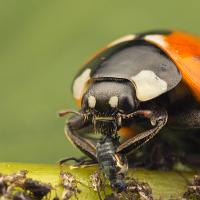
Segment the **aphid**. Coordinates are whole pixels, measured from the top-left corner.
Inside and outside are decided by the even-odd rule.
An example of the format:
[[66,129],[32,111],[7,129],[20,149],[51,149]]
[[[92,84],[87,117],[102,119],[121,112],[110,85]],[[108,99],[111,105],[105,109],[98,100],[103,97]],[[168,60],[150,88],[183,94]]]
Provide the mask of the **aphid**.
[[31,192],[36,199],[42,199],[42,198],[47,196],[51,191],[52,190],[52,186],[49,184],[43,183],[36,180],[34,180],[29,178],[27,179],[26,179],[22,187],[27,191],[27,190]]
[[152,191],[148,183],[139,182],[132,178],[127,177],[129,178],[126,179],[127,183],[127,187],[126,191],[124,191],[120,193],[112,193],[108,195],[105,196],[105,200],[153,200]]
[[[72,88],[74,97],[80,108],[79,112],[68,110],[60,113],[60,116],[71,113],[72,117],[66,122],[65,134],[79,149],[93,160],[98,163],[105,176],[109,179],[111,187],[115,191],[120,192],[127,189],[124,179],[127,164],[125,155],[140,147],[146,143],[156,135],[162,131],[165,136],[170,134],[168,130],[174,128],[177,133],[182,130],[182,134],[190,135],[195,134],[196,129],[200,129],[200,38],[183,32],[163,31],[155,31],[155,32],[136,34],[131,34],[111,43],[87,62],[74,79]],[[101,135],[99,139],[89,138],[87,134],[95,132]],[[106,150],[103,152],[103,146]],[[125,171],[122,174],[121,169]],[[152,154],[149,150],[147,153]],[[123,140],[119,139],[123,136]],[[174,147],[173,143],[170,147]]]
[[16,173],[6,175],[2,174],[0,174],[0,196],[1,196],[6,199],[25,200],[40,200],[44,197],[48,197],[46,196],[51,192],[52,188],[53,187],[49,184],[43,183],[39,181],[31,179],[26,177],[28,171],[24,170],[22,170]]
[[29,172],[25,170],[23,170],[19,171],[19,172],[7,175],[8,174],[0,174],[0,196],[4,196],[2,197],[7,198],[13,195],[12,194],[12,193],[15,187],[20,187],[22,186],[25,179],[26,179],[26,174]]
[[105,195],[105,183],[102,182],[104,181],[102,181],[100,172],[95,172],[94,174],[90,175],[90,184],[93,190],[97,192],[98,194],[99,199],[102,200],[101,193],[100,194],[101,190],[103,190]]
[[81,191],[79,188],[78,190],[77,181],[74,176],[70,173],[69,172],[65,172],[61,171],[60,175],[61,179],[62,187],[63,185],[64,190],[62,194],[62,200],[68,200],[73,196],[75,196],[76,199],[78,199],[77,194],[78,193],[82,192]]
[[149,185],[148,183],[140,182],[136,181],[136,180],[132,178],[128,180],[128,185],[127,189],[129,198],[130,200],[133,199],[133,200],[136,199],[149,200],[153,200],[152,191],[152,190]]
[[17,172],[9,175],[5,175],[4,178],[6,182],[18,184],[18,185],[23,184],[23,183],[26,178],[26,176],[28,172],[27,170],[21,170]]

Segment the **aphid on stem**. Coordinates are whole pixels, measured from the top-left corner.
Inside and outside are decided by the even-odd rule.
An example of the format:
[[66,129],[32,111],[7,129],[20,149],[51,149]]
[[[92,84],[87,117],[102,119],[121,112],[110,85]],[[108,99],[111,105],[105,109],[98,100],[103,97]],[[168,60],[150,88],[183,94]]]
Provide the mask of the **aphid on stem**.
[[73,196],[75,196],[76,199],[78,199],[77,194],[81,192],[81,190],[79,189],[77,184],[79,183],[76,179],[71,173],[62,171],[60,173],[61,183],[64,189],[62,195],[62,200],[68,200]]

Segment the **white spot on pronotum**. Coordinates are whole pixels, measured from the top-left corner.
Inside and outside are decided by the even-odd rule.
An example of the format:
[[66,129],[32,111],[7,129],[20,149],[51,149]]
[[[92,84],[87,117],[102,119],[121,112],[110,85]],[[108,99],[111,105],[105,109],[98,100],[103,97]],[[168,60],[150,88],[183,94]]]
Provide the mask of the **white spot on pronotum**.
[[107,47],[111,47],[120,43],[127,41],[134,40],[136,36],[137,35],[129,34],[131,35],[127,35],[120,38],[116,40],[115,40],[109,44],[108,45]]
[[168,46],[167,45],[167,43],[165,41],[163,36],[158,34],[154,34],[156,35],[147,35],[143,38],[147,41],[152,42],[160,45],[164,47]]
[[131,77],[136,86],[136,95],[138,99],[142,101],[146,101],[154,98],[162,94],[167,91],[167,83],[163,80],[158,77],[153,71],[147,70],[142,70],[141,72],[136,75]]
[[90,108],[94,108],[96,104],[96,100],[94,96],[89,96],[88,99],[88,104]]
[[116,96],[112,96],[109,101],[110,106],[114,108],[118,106],[118,97]]
[[73,94],[76,99],[81,99],[82,95],[83,95],[86,84],[88,82],[90,78],[91,69],[87,68],[88,69],[84,70],[80,76],[76,78],[75,82],[74,80],[73,89]]

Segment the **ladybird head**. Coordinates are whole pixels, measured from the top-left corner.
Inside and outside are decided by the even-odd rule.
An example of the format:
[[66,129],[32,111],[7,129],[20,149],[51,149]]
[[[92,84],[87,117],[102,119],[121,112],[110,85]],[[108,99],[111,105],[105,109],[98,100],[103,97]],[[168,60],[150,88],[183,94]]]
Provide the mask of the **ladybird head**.
[[138,102],[136,98],[135,91],[132,83],[126,80],[97,80],[93,81],[84,95],[82,102],[82,112],[91,114],[92,121],[97,131],[103,133],[111,133],[115,132],[119,129],[121,125],[121,121],[120,114],[127,114],[132,112],[137,109]]

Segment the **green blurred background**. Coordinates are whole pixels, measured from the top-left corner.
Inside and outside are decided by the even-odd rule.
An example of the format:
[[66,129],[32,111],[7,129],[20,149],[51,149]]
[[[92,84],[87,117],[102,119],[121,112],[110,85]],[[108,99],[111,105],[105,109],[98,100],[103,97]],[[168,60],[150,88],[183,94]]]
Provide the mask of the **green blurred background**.
[[200,18],[199,10],[200,4],[199,0],[193,0],[189,1],[183,0],[169,1],[153,0],[149,1],[129,0],[120,1],[114,0],[90,0],[77,1],[67,0],[0,0],[0,89],[1,93],[0,100],[0,161],[39,162],[47,163],[52,162],[56,162],[59,158],[73,155],[77,156],[81,153],[65,139],[63,131],[64,124],[66,119],[59,119],[56,114],[59,110],[67,108],[76,108],[72,97],[70,88],[73,77],[81,65],[93,52],[115,39],[126,34],[155,29],[167,29],[172,28],[184,30],[200,34],[200,28],[199,24]]

